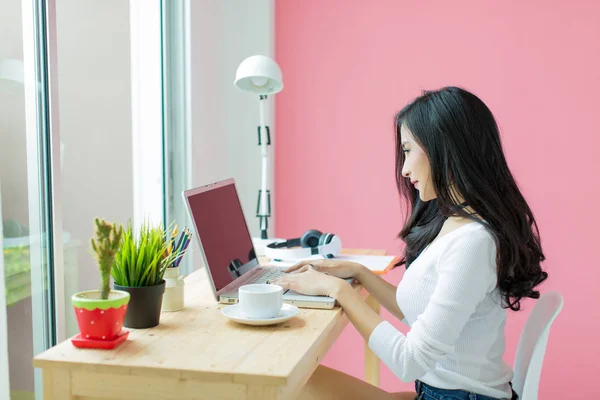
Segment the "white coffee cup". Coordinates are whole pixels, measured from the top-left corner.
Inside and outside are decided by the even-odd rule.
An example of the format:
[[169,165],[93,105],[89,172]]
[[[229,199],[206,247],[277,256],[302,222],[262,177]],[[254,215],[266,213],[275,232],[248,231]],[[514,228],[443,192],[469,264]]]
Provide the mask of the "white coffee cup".
[[277,317],[283,305],[283,289],[280,285],[264,284],[250,284],[239,287],[239,301],[241,312],[244,317],[256,319],[267,319]]

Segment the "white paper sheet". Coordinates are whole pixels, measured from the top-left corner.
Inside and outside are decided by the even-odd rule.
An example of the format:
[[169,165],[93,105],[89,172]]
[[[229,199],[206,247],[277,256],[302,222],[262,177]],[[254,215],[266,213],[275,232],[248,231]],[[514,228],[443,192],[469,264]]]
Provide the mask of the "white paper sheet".
[[[390,264],[396,257],[391,255],[390,256],[360,255],[339,255],[333,259],[336,260],[340,260],[356,262],[361,264],[375,272],[384,272]],[[291,266],[302,260],[291,261],[287,260],[277,262],[273,261],[268,263],[268,265],[283,267]],[[320,255],[316,255],[303,259],[304,260],[319,259],[324,259],[324,257]]]

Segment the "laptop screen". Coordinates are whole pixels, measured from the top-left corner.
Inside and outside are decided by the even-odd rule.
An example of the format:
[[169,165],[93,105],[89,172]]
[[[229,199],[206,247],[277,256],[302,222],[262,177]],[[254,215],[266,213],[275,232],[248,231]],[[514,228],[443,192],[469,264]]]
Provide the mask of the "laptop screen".
[[189,206],[206,259],[208,268],[213,280],[217,292],[247,272],[258,264],[254,251],[252,242],[233,180],[232,183],[223,186],[212,188],[202,192],[188,196]]

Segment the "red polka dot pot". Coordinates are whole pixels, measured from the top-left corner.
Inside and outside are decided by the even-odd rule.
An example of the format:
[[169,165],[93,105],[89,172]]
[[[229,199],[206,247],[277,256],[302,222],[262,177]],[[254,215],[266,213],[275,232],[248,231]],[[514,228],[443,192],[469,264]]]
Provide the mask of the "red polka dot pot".
[[112,290],[109,293],[109,298],[105,300],[101,298],[101,292],[98,290],[91,290],[77,293],[72,296],[72,302],[76,315],[81,336],[81,338],[92,340],[114,340],[122,330],[127,308],[130,298],[130,294],[124,291]]

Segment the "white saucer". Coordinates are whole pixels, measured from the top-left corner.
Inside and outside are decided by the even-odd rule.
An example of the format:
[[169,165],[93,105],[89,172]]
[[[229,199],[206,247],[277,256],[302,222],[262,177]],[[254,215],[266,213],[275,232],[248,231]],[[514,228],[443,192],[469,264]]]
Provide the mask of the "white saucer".
[[257,319],[245,317],[241,313],[241,308],[239,304],[232,305],[222,308],[221,313],[226,317],[237,322],[249,325],[260,326],[277,324],[288,320],[295,316],[299,313],[299,309],[296,306],[284,303],[277,317],[266,319]]

